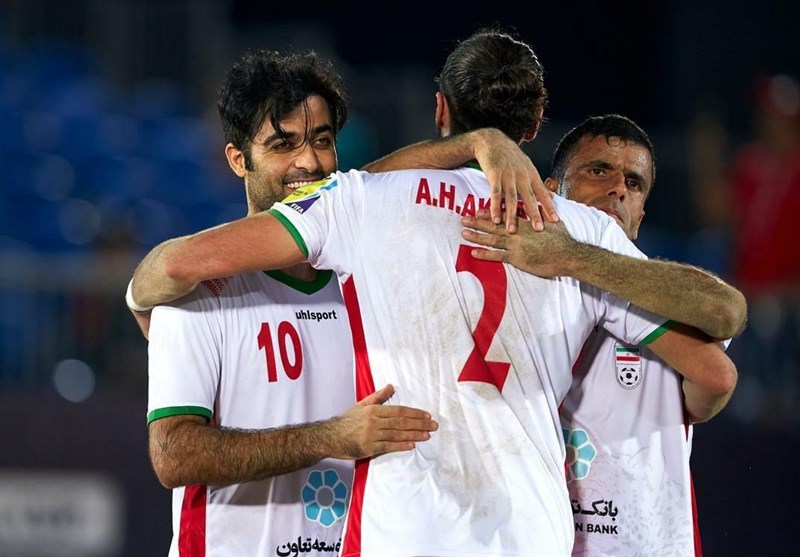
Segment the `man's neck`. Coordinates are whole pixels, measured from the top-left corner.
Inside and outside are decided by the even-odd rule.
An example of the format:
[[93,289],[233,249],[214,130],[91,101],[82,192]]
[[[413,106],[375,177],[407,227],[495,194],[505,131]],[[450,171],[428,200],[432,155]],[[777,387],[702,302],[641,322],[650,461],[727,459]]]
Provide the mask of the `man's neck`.
[[308,282],[315,280],[319,272],[309,264],[304,262],[287,268],[280,269],[281,272],[296,279]]

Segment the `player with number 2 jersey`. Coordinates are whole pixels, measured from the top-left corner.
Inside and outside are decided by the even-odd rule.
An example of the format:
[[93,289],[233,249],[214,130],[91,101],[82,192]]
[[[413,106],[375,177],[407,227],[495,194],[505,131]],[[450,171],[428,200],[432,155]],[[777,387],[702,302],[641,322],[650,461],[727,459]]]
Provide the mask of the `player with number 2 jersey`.
[[[270,210],[287,227],[314,267],[335,270],[342,282],[356,350],[356,392],[359,399],[385,383],[396,385],[395,403],[429,409],[439,423],[438,433],[413,451],[380,456],[357,464],[342,556],[570,555],[574,526],[565,481],[565,448],[557,409],[571,384],[571,368],[585,340],[597,323],[630,344],[645,344],[661,334],[664,320],[572,278],[541,279],[498,263],[476,260],[461,235],[461,217],[488,206],[489,185],[479,168],[463,168],[456,171],[414,170],[374,174],[350,171],[299,189]],[[611,218],[577,203],[556,197],[556,211],[574,239],[638,257],[642,256]]]

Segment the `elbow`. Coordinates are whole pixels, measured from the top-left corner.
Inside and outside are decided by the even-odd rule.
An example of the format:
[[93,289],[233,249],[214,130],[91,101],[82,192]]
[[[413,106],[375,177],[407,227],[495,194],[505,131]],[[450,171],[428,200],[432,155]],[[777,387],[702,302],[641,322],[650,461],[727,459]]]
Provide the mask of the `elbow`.
[[171,473],[160,466],[153,463],[153,468],[157,478],[162,486],[171,490],[184,485],[179,479],[177,474]]
[[736,387],[738,376],[735,366],[729,360],[729,364],[716,369],[712,379],[704,381],[700,384],[684,381],[684,390],[686,409],[692,423],[700,423],[708,421],[722,411],[728,403]]
[[727,401],[733,393],[736,387],[738,380],[738,372],[734,363],[728,359],[725,366],[720,369],[716,376],[717,376],[715,388],[718,395]]
[[736,387],[738,380],[738,372],[736,367],[732,360],[727,356],[723,356],[713,367],[709,368],[705,375],[706,379],[700,382],[704,391],[711,397],[718,400],[726,403],[733,393]]
[[194,285],[205,279],[201,275],[192,268],[191,262],[177,254],[170,252],[163,255],[163,270],[165,277],[176,283],[183,285]]
[[715,329],[708,334],[717,339],[730,339],[735,337],[740,334],[743,330],[747,321],[747,304],[743,294],[735,290],[735,294],[725,301],[717,304],[712,308],[710,313],[715,316]]
[[728,301],[719,309],[721,327],[722,329],[721,334],[716,338],[725,339],[733,338],[741,333],[747,323],[747,301],[742,293],[736,289]]
[[153,470],[159,482],[164,487],[168,489],[173,489],[185,485],[181,478],[181,472],[179,468],[169,463],[169,458],[164,454],[159,455],[151,443],[150,452],[150,459]]

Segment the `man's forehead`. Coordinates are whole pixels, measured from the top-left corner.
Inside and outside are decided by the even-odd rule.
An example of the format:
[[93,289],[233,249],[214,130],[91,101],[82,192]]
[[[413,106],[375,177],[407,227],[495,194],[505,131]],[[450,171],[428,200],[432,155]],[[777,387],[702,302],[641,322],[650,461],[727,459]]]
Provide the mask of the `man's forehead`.
[[[278,122],[284,136],[293,136],[309,134],[313,135],[317,133],[333,131],[333,124],[328,104],[320,95],[311,95],[305,101],[300,103]],[[274,127],[268,113],[254,139],[255,143],[260,143],[269,138],[277,135],[277,131]]]
[[653,160],[647,147],[632,140],[625,140],[618,136],[600,136],[584,136],[578,142],[573,152],[571,164],[584,164],[586,161],[596,159],[621,165],[637,171],[646,173],[648,178],[652,178]]

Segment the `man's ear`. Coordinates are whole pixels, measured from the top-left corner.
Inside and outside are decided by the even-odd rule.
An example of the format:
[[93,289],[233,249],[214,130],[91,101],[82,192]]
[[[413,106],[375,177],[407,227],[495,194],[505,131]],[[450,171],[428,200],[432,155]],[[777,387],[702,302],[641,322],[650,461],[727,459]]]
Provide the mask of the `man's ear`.
[[560,183],[558,179],[552,177],[548,177],[544,182],[545,187],[552,192],[557,193]]
[[445,96],[440,92],[436,92],[436,101],[435,122],[436,126],[440,131],[440,135],[443,136],[449,135],[450,131],[450,122],[449,107]]
[[524,135],[523,141],[530,141],[534,139],[538,133],[539,129],[540,129],[543,117],[543,109],[541,108],[536,110],[536,122],[534,128]]
[[232,143],[228,143],[225,148],[225,155],[230,167],[239,178],[244,178],[246,174],[246,163],[244,153],[233,145]]

